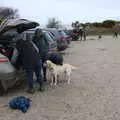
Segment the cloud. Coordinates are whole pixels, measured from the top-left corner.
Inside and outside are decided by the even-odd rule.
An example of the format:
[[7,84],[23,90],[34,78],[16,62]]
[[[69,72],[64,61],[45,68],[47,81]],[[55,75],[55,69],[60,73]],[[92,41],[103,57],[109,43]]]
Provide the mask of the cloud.
[[29,19],[36,20],[43,24],[46,24],[49,17],[55,17],[59,20],[66,24],[76,20],[78,20],[82,22],[95,21],[100,21],[109,18],[120,18],[119,16],[120,10],[119,6],[120,2],[119,0],[4,0],[4,5],[9,6],[11,6],[15,8],[18,8],[19,11],[21,16]]

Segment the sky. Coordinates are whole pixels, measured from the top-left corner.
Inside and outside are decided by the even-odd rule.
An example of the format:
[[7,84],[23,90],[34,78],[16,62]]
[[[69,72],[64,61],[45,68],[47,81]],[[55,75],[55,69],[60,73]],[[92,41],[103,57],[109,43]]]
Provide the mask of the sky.
[[120,20],[120,0],[0,0],[0,6],[6,6],[16,8],[19,10],[19,15],[20,13],[21,18],[25,18],[36,21],[43,25],[47,24],[49,18],[55,17],[57,20],[61,21],[62,24],[70,24],[74,21],[79,21],[83,23],[90,22],[100,22],[107,19],[111,19]]

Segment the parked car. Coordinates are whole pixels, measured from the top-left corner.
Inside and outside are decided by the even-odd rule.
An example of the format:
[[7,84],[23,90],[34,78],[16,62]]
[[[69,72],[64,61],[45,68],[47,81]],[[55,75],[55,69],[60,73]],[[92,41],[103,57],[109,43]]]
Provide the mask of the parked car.
[[66,30],[59,30],[60,36],[61,34],[61,39],[65,41],[67,41],[67,42],[69,45],[72,39],[65,31]]
[[60,33],[59,30],[58,30],[55,28],[46,28],[48,29],[44,29],[50,32],[53,38],[53,39],[57,41],[57,47],[59,51],[61,51],[65,50],[68,46],[67,39],[66,41]]
[[70,38],[72,41],[72,32],[74,31],[70,30],[64,30],[64,31]]
[[8,41],[8,39],[3,39],[1,36],[0,38],[0,93],[1,95],[4,91],[5,92],[10,88],[11,88],[17,84],[21,82],[25,79],[25,75],[24,71],[17,71],[13,65],[11,64],[10,60],[12,55],[13,47],[14,42],[10,42],[12,41],[12,39]]

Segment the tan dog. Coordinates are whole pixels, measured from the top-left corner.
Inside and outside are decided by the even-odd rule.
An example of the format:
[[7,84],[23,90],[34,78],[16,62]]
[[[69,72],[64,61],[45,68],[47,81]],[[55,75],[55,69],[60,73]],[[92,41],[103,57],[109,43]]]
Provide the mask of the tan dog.
[[65,78],[64,76],[65,82],[66,80],[68,84],[70,84],[71,78],[72,70],[76,70],[77,68],[69,64],[63,64],[64,74]]
[[46,73],[47,71],[46,76],[47,80],[50,81],[51,81],[51,87],[53,84],[54,79],[55,80],[54,84],[56,87],[58,80],[58,78],[62,75],[63,69],[61,65],[57,65],[53,63],[49,60],[46,61],[46,66],[47,70]]
[[50,80],[51,81],[51,85],[53,85],[53,81],[55,80],[54,86],[55,85],[56,87],[58,80],[62,80],[63,82],[63,80],[67,81],[68,84],[70,84],[71,77],[72,71],[73,69],[77,69],[71,65],[67,64],[59,65],[57,65],[53,63],[49,60],[47,60],[46,63],[47,72],[46,75],[47,80]]

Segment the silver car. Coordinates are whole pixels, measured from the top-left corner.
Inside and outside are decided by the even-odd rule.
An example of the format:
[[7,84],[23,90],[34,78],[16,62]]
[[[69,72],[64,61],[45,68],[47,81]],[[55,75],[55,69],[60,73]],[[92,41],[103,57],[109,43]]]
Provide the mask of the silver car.
[[5,92],[10,88],[13,88],[11,87],[16,86],[14,85],[19,83],[17,82],[22,82],[19,80],[23,80],[23,78],[25,74],[21,74],[25,71],[16,71],[16,70],[11,63],[8,58],[0,53],[0,93]]
[[[10,51],[8,47],[10,45],[11,41],[10,37],[6,38],[5,38],[5,33],[9,34],[9,30],[10,32],[11,30],[16,32],[17,33],[19,31],[24,32],[26,30],[34,28],[38,26],[39,26],[39,24],[35,22],[30,21],[25,19],[7,19],[3,21],[0,26],[0,93],[5,92],[10,88],[14,86],[25,79],[25,72],[23,70],[19,70],[19,71],[15,69],[15,67],[11,64],[10,59],[10,55],[11,57],[12,51],[10,54],[9,50]],[[2,36],[4,36],[4,39],[2,39]],[[8,51],[6,53],[6,47]],[[9,56],[8,54],[9,52]]]

